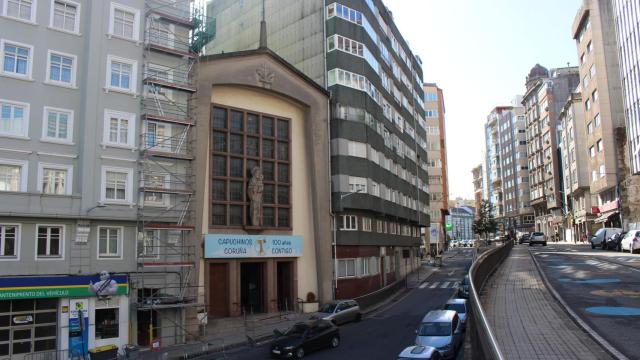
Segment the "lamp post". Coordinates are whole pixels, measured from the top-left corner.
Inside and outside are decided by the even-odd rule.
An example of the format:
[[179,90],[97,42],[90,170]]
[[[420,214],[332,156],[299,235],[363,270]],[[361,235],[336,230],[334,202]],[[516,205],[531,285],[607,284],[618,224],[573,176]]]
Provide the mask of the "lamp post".
[[[333,297],[336,301],[337,292],[338,270],[337,247],[337,216],[335,212],[333,214],[333,238],[332,245],[333,249],[334,265],[334,280]],[[348,196],[362,192],[363,190],[359,189],[354,192],[342,193],[340,195],[340,211],[342,211],[342,205],[341,201]]]

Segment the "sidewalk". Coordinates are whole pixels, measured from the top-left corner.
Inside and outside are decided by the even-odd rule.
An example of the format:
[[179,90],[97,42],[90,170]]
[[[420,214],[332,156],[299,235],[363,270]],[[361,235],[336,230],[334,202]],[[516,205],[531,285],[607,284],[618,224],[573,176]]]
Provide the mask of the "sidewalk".
[[528,252],[528,248],[515,246],[505,261],[487,283],[481,294],[481,300],[491,328],[506,359],[570,359],[583,360],[590,359],[597,360],[612,359],[610,355],[600,348],[588,334],[578,327],[546,288]]

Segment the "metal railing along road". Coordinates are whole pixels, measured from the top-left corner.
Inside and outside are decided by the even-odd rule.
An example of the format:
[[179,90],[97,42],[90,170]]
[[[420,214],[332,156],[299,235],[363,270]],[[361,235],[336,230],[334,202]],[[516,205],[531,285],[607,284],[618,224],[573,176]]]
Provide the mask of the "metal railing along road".
[[488,322],[481,303],[479,294],[487,280],[502,263],[513,247],[513,241],[503,242],[501,246],[488,250],[478,255],[469,270],[469,300],[471,304],[470,314],[471,316],[470,331],[472,354],[472,359],[502,360],[506,359],[500,349],[496,339]]

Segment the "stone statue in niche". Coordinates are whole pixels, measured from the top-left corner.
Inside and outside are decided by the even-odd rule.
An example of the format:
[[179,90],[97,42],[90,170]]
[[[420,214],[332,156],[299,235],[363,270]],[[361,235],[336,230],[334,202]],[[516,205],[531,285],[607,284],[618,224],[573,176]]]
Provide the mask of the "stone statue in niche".
[[262,207],[264,186],[263,181],[264,176],[260,167],[254,167],[251,171],[252,176],[249,182],[248,189],[248,194],[250,201],[250,205],[251,225],[257,227],[261,226],[262,220]]

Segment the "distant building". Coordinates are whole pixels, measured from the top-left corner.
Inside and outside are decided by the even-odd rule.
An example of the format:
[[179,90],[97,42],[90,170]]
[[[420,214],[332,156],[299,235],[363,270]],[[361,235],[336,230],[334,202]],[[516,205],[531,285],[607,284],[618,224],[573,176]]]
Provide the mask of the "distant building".
[[483,185],[483,168],[482,164],[480,164],[473,168],[472,171],[474,190],[474,206],[476,210],[476,217],[477,215],[482,203],[483,197],[483,193],[482,189]]
[[456,207],[449,208],[449,214],[446,218],[446,223],[451,225],[451,230],[447,231],[447,235],[452,239],[473,239],[474,235],[472,227],[475,216],[475,208],[464,206]]

